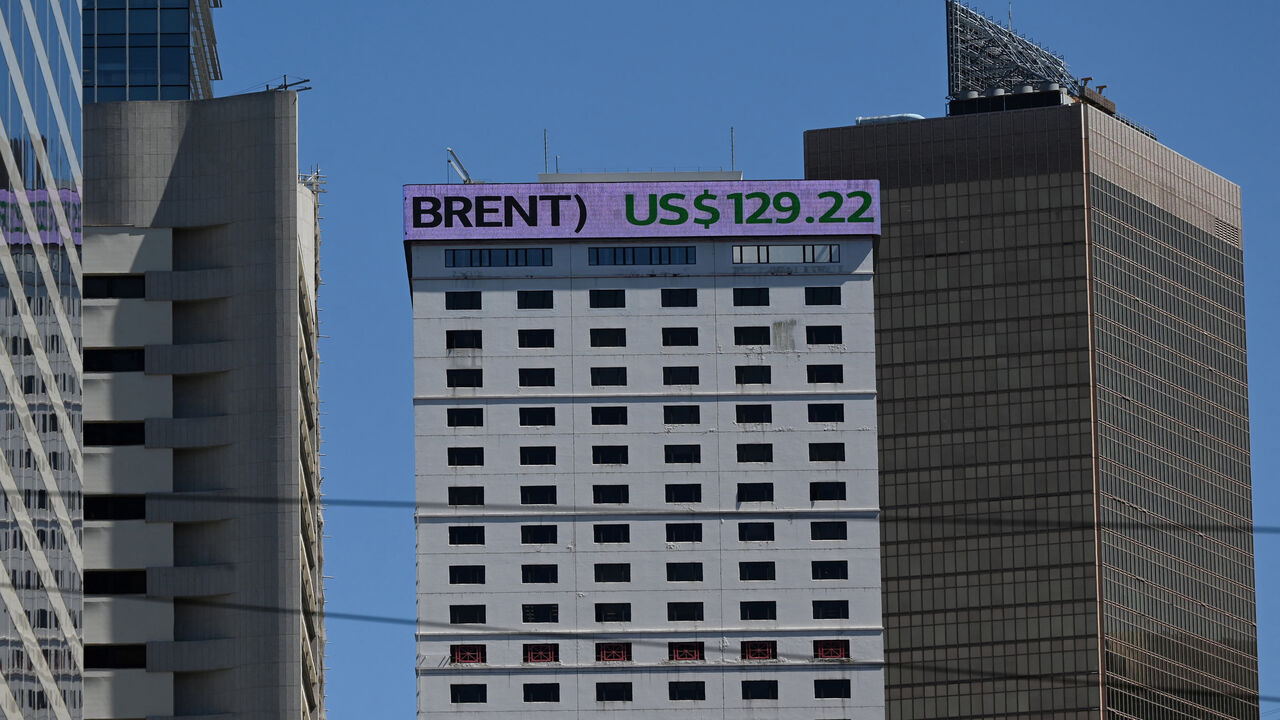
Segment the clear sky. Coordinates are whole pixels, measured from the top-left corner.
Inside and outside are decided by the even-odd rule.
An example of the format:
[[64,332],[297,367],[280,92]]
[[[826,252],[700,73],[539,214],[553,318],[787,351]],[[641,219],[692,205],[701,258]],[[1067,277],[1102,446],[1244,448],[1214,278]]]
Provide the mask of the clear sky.
[[[942,116],[946,89],[943,0],[789,2],[642,2],[352,0],[230,1],[214,14],[224,78],[214,89],[220,96],[258,89],[281,78],[310,78],[313,89],[300,95],[300,164],[318,164],[329,176],[323,219],[321,386],[326,496],[333,499],[413,499],[410,303],[401,238],[401,184],[451,181],[443,149],[453,146],[476,179],[532,182],[543,169],[543,128],[561,170],[729,169],[731,125],[736,128],[736,161],[747,178],[802,178],[802,131],[853,123],[858,116],[905,112]],[[1121,112],[1149,128],[1167,145],[1243,186],[1256,523],[1279,526],[1280,412],[1280,285],[1269,277],[1280,258],[1275,239],[1280,228],[1275,51],[1280,5],[1267,0],[1126,2],[1078,0],[1068,3],[1018,1],[1012,5],[1014,29],[1064,55],[1074,73],[1104,85]],[[343,506],[326,510],[325,572],[329,612],[414,618],[413,511]],[[330,717],[413,717],[415,700],[413,626],[329,618],[328,705]],[[1280,533],[1256,537],[1263,695],[1280,695]],[[1006,20],[1007,1],[977,0],[977,9]]]

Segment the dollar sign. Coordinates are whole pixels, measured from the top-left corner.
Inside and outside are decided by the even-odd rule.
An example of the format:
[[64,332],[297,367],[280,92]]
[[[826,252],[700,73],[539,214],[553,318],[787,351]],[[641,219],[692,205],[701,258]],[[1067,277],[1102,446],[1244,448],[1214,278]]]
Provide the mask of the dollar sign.
[[704,229],[707,229],[719,219],[719,211],[711,202],[715,200],[717,196],[704,189],[702,194],[698,195],[695,199],[694,204],[694,210],[707,213],[707,217],[703,218],[695,218],[693,222],[703,225]]

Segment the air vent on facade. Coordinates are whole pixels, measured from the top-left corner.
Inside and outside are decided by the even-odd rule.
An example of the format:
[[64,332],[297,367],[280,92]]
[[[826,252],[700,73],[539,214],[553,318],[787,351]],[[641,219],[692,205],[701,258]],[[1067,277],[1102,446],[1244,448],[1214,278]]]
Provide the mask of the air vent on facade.
[[1215,217],[1214,222],[1215,236],[1224,241],[1236,246],[1241,246],[1242,242],[1240,229]]

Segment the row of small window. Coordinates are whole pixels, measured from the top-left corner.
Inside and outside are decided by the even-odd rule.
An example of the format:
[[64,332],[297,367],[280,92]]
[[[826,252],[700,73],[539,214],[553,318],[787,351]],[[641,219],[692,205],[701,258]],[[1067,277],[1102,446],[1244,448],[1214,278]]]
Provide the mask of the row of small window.
[[[813,684],[814,699],[847,699],[851,697],[851,682],[847,679],[814,679]],[[706,699],[705,681],[669,681],[668,686],[668,698],[672,701],[701,701]],[[597,702],[629,702],[633,700],[633,690],[631,682],[596,682],[595,687]],[[778,680],[743,680],[741,684],[742,700],[778,700]],[[560,703],[560,687],[558,683],[524,683],[523,688],[523,700],[527,703]],[[456,704],[487,702],[487,684],[450,684],[450,702]]]
[[[738,523],[738,539],[743,542],[771,542],[775,540],[774,522],[751,521]],[[668,543],[703,541],[703,527],[701,523],[667,523],[665,527],[665,538]],[[597,544],[630,543],[630,526],[626,524],[593,524],[593,539]],[[483,545],[485,541],[485,525],[448,526],[449,545]],[[558,525],[521,525],[520,530],[521,544],[556,544],[558,536]],[[815,541],[847,539],[847,524],[843,521],[810,521],[810,538]],[[626,563],[595,564],[596,582],[630,582],[630,565]]]
[[[739,346],[771,346],[772,332],[770,326],[741,326],[734,328],[734,345]],[[661,342],[663,347],[687,347],[698,346],[699,334],[697,327],[672,327],[661,329]],[[589,344],[593,348],[614,347],[627,347],[627,328],[591,328],[589,332]],[[518,348],[529,349],[554,348],[555,342],[554,329],[518,329],[517,334]],[[445,330],[445,349],[482,349],[482,330]],[[806,326],[806,342],[810,345],[832,345],[842,343],[842,326],[835,325]]]
[[[774,561],[739,561],[739,580],[745,582],[767,582],[776,580],[776,569]],[[555,564],[528,564],[521,566],[521,582],[525,584],[554,584],[559,582],[559,566]],[[811,580],[848,580],[848,562],[844,560],[811,561]],[[701,562],[666,563],[666,578],[668,582],[700,582],[704,580],[703,566]],[[449,584],[485,584],[486,565],[457,565],[449,567]],[[630,564],[595,564],[595,582],[619,582],[611,579],[620,571],[616,565],[623,565],[629,582]],[[668,603],[668,620],[690,619],[676,616],[686,614],[674,606],[686,606],[692,603]],[[701,603],[697,603],[698,607],[696,619],[701,620]]]
[[[742,424],[768,424],[773,422],[772,404],[737,404],[735,408],[735,422]],[[556,425],[556,407],[523,407],[518,409],[519,424],[523,427],[548,427]],[[591,425],[596,426],[628,425],[629,414],[627,406],[591,406]],[[813,403],[807,405],[807,421],[815,423],[834,423],[845,421],[844,405],[840,403]],[[663,407],[663,423],[669,425],[700,424],[700,405],[668,405]],[[447,427],[484,427],[484,408],[447,408],[446,413]]]
[[[628,382],[628,369],[624,367],[590,367],[590,381],[592,387],[626,386]],[[735,365],[735,383],[741,385],[766,385],[772,383],[771,365]],[[483,369],[446,369],[446,387],[451,388],[483,388]],[[811,364],[806,366],[806,377],[808,383],[840,383],[844,381],[843,364]],[[550,387],[555,385],[555,368],[518,368],[518,387]],[[663,385],[693,385],[699,383],[699,368],[695,366],[663,367]]]
[[[739,601],[740,621],[777,621],[777,601]],[[812,620],[848,620],[849,616],[849,600],[812,600],[811,605]],[[487,606],[483,604],[449,605],[449,624],[487,624]],[[594,603],[594,622],[632,622],[632,603]],[[559,605],[554,603],[539,604],[522,604],[521,615],[523,623],[559,623]],[[702,602],[668,602],[667,607],[668,621],[701,621],[704,615]]]
[[[700,464],[702,460],[702,446],[697,444],[664,444],[664,462],[668,464]],[[521,446],[519,450],[519,464],[523,466],[544,466],[557,464],[557,446]],[[773,443],[738,443],[736,447],[736,461],[742,463],[769,463],[774,461]],[[629,445],[598,445],[592,447],[592,465],[629,465]],[[840,462],[846,459],[845,444],[838,442],[808,442],[808,458],[810,462]],[[448,447],[446,453],[448,467],[471,467],[484,465],[484,447]]]
[[[622,289],[591,289],[588,295],[589,307],[599,309],[626,308],[626,291]],[[516,309],[552,309],[554,305],[554,295],[552,290],[517,290]],[[820,306],[841,305],[841,288],[837,286],[804,287],[805,306]],[[661,292],[661,307],[698,307],[698,288],[663,288]],[[482,308],[482,293],[478,291],[445,291],[445,310],[478,310]],[[770,302],[769,288],[733,288],[733,301],[735,306],[768,306]]]
[[[766,661],[779,659],[777,642],[772,640],[745,640],[740,642],[739,659],[750,661]],[[845,639],[813,639],[813,660],[841,660],[850,658],[850,642]],[[704,643],[699,641],[667,642],[667,661],[704,661],[707,656]],[[595,644],[595,662],[633,662],[632,642],[601,642]],[[482,644],[456,644],[450,646],[450,662],[454,664],[488,663],[487,645]],[[523,644],[522,653],[522,663],[560,662],[559,643],[554,643]]]

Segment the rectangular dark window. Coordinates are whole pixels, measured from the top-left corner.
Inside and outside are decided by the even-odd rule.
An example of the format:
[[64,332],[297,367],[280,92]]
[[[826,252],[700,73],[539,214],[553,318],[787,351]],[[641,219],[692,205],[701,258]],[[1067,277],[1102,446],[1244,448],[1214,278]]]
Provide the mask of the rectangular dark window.
[[449,408],[446,410],[447,420],[448,427],[478,427],[483,426],[483,408]]
[[813,640],[813,646],[814,658],[822,660],[831,659],[846,659],[850,657],[850,644],[848,640],[832,639],[825,640]]
[[627,383],[627,367],[591,367],[590,372],[591,386],[625,386]]
[[590,337],[590,347],[626,347],[626,328],[592,328],[589,333]]
[[541,465],[554,465],[556,462],[556,446],[530,446],[528,447],[520,447],[520,464],[532,466]]
[[773,448],[772,444],[766,443],[753,443],[749,444],[737,444],[736,449],[737,462],[745,462],[765,463],[773,461]]
[[702,486],[699,484],[665,484],[665,501],[668,503],[698,503],[702,501]]
[[848,562],[843,560],[837,561],[811,561],[812,580],[836,580],[848,578]]
[[112,520],[138,520],[145,519],[146,502],[145,495],[113,494],[87,494],[83,496],[84,505],[83,510],[85,521]]
[[598,524],[593,526],[593,534],[594,542],[598,544],[625,543],[629,543],[630,539],[630,527],[626,524]]
[[770,522],[740,522],[738,525],[738,533],[739,541],[773,541],[775,537],[774,523]]
[[520,527],[522,544],[553,544],[557,542],[557,526],[553,525],[525,525]]
[[456,644],[450,646],[450,662],[462,664],[483,663],[487,661],[487,649],[485,645],[481,644]]
[[558,683],[525,683],[523,686],[523,694],[524,702],[529,703],[541,702],[546,703],[560,702],[560,687]]
[[809,443],[808,449],[810,462],[820,462],[845,461],[845,447],[844,443]]
[[445,334],[446,336],[446,349],[478,349],[482,347],[482,334],[480,330],[447,330]]
[[624,406],[605,406],[601,407],[592,407],[591,410],[592,425],[626,425],[628,421],[628,408]]
[[486,605],[451,605],[449,609],[451,624],[482,624],[486,622]]
[[632,658],[632,648],[631,643],[596,643],[595,647],[596,651],[596,659],[600,662],[609,662],[630,661]]
[[703,642],[668,642],[668,661],[701,661],[705,660],[705,646]]
[[843,422],[845,418],[844,413],[844,406],[840,403],[832,404],[809,404],[807,407],[809,422]]
[[556,486],[552,485],[541,485],[537,486],[520,486],[520,500],[522,505],[552,505],[556,503]]
[[740,601],[740,619],[745,620],[776,620],[776,602],[772,601]]
[[523,644],[523,662],[528,663],[557,662],[560,660],[558,644],[551,643],[547,644]]
[[588,262],[589,266],[610,265],[690,265],[696,263],[696,250],[694,246],[654,246],[650,247],[588,247]]
[[838,481],[828,481],[824,482],[810,482],[810,501],[842,501],[846,499],[846,487],[844,482]]
[[145,444],[145,423],[141,421],[129,422],[87,422],[83,422],[83,438],[85,446],[136,446]]
[[813,306],[818,305],[839,305],[841,302],[841,289],[838,285],[834,287],[805,287],[805,305]]
[[484,466],[484,447],[449,447],[447,450],[447,462],[448,466]]
[[450,702],[457,704],[487,703],[487,686],[484,684],[450,684]]
[[843,521],[814,521],[810,523],[811,536],[811,540],[843,540],[847,539],[847,523]]
[[554,386],[555,382],[555,372],[554,368],[520,368],[518,371],[518,381],[520,387],[547,387]]
[[593,502],[596,504],[624,504],[629,502],[629,486],[625,485],[593,485],[592,489],[593,493]]
[[849,604],[847,600],[814,600],[812,603],[812,611],[813,619],[849,619]]
[[668,621],[702,621],[704,618],[703,602],[667,602],[667,615]]
[[549,309],[553,308],[553,291],[549,290],[522,290],[517,292],[517,309]]
[[771,366],[767,365],[735,366],[735,379],[736,383],[741,385],[750,384],[771,384]]
[[735,405],[736,418],[736,422],[741,423],[772,423],[772,406],[767,404],[762,404],[758,405]]
[[758,562],[739,562],[739,579],[742,581],[772,581],[776,579],[775,563],[770,561],[762,561]]
[[592,460],[593,464],[628,464],[629,459],[628,446],[592,446]]
[[699,383],[699,368],[696,366],[669,366],[663,368],[663,385],[695,385]]
[[703,537],[702,526],[700,523],[669,523],[665,525],[666,537],[666,542],[702,542]]
[[527,349],[548,348],[554,348],[554,329],[520,329],[518,332],[518,347]]
[[697,289],[691,288],[669,288],[661,290],[661,307],[697,307]]
[[818,699],[826,699],[851,698],[851,683],[849,679],[814,679],[814,697]]
[[705,683],[702,681],[669,681],[669,699],[673,701],[698,701],[705,700]]
[[701,445],[683,445],[664,445],[664,459],[667,464],[696,464],[701,462]]
[[662,328],[662,342],[663,346],[696,346],[698,343],[698,329],[695,327],[677,327],[673,328]]
[[84,348],[83,353],[83,372],[141,372],[145,370],[145,348]]
[[522,604],[522,622],[527,623],[559,623],[558,604]]
[[485,577],[486,571],[485,566],[480,565],[449,566],[449,582],[451,585],[460,584],[485,584]]
[[768,641],[758,640],[756,641],[742,641],[740,647],[740,658],[744,660],[776,660],[778,656],[777,653],[777,641]]
[[447,488],[448,500],[448,504],[452,506],[459,506],[484,505],[484,487],[480,486],[452,486]]
[[147,574],[145,570],[84,570],[83,590],[86,595],[107,595],[146,594],[147,590]]
[[594,576],[595,582],[602,583],[619,583],[630,582],[631,578],[631,568],[629,563],[602,563],[594,565]]
[[679,563],[666,563],[666,576],[668,582],[701,582],[703,579],[703,567],[701,562],[683,562]]
[[535,267],[552,265],[552,248],[545,248],[487,249],[445,249],[445,267],[467,268],[472,267]]
[[483,545],[485,542],[485,528],[482,526],[449,526],[448,531],[450,545]]
[[145,298],[145,274],[99,275],[85,273],[82,278],[82,298],[87,299],[130,299]]
[[483,369],[448,369],[446,372],[446,385],[450,388],[483,387]]
[[518,410],[520,426],[555,426],[555,407],[523,407]]
[[625,307],[625,291],[621,289],[593,289],[589,291],[589,306],[592,308],[621,308]]
[[734,339],[735,345],[771,345],[769,326],[734,327]]
[[774,491],[772,483],[737,483],[737,502],[773,502],[774,498]]
[[778,700],[778,681],[774,680],[742,680],[741,685],[742,699],[747,700]]
[[147,660],[146,644],[84,644],[83,649],[84,670],[110,669],[145,669]]
[[734,306],[768,306],[770,303],[769,292],[769,288],[733,288],[733,302]]
[[558,582],[558,566],[553,564],[538,564],[534,565],[523,565],[521,569],[522,571],[522,583],[531,584],[552,584]]
[[806,326],[806,340],[809,345],[828,344],[838,344],[842,343],[842,327],[838,325],[831,326]]
[[595,617],[595,622],[629,622],[631,619],[631,603],[596,603],[594,607]]
[[624,702],[633,700],[633,691],[631,682],[597,682],[595,686],[596,696],[596,702]]
[[481,292],[477,291],[447,291],[445,294],[445,308],[448,310],[476,310],[481,309]]
[[836,383],[843,382],[843,366],[835,364],[825,364],[821,365],[807,365],[807,381],[811,383]]

